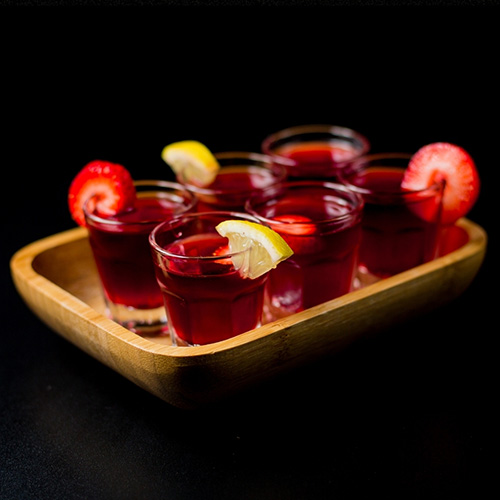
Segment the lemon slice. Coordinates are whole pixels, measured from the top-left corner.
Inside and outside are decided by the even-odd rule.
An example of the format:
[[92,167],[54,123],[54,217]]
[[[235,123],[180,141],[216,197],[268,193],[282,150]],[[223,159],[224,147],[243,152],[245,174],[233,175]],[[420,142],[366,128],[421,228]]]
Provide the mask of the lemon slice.
[[292,250],[280,235],[266,226],[248,221],[232,220],[226,220],[216,226],[216,230],[221,236],[229,238],[229,247],[231,252],[242,252],[250,247],[250,251],[231,256],[235,268],[238,269],[242,276],[254,279],[274,268],[281,262],[289,257],[293,254]]
[[191,183],[201,187],[210,185],[216,177],[220,167],[218,161],[208,148],[203,144],[197,141],[190,140],[172,143],[164,147],[161,154],[162,159],[170,166],[175,174],[181,177],[184,182]]

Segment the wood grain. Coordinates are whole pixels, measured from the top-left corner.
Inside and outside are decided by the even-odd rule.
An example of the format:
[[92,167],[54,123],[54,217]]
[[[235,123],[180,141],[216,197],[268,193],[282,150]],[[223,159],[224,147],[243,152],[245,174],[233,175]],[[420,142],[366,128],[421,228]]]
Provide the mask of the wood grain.
[[144,389],[173,405],[184,408],[194,408],[216,400],[276,374],[335,352],[356,339],[443,305],[460,295],[472,281],[480,268],[486,250],[487,236],[483,229],[467,219],[461,219],[458,224],[468,234],[468,241],[458,249],[431,262],[289,317],[221,342],[199,347],[174,347],[165,339],[141,338],[106,317],[99,281],[84,228],[76,228],[37,241],[18,251],[11,259],[11,273],[18,292],[32,311],[52,329],[89,354]]

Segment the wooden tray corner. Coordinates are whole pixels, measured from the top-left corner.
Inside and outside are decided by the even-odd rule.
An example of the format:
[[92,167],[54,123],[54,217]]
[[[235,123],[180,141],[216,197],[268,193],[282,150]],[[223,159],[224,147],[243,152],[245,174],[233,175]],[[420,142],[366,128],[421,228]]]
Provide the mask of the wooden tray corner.
[[75,228],[37,241],[19,250],[11,259],[11,271],[15,287],[30,309],[52,329],[83,350],[136,384],[169,403],[182,408],[194,408],[214,401],[263,379],[334,352],[367,333],[410,318],[451,301],[463,292],[475,277],[482,263],[486,249],[487,235],[481,227],[466,219],[461,219],[457,224],[468,238],[463,246],[433,261],[310,309],[224,341],[209,345],[189,348],[172,346],[167,338],[143,338],[129,331],[106,317],[99,281],[84,228]]

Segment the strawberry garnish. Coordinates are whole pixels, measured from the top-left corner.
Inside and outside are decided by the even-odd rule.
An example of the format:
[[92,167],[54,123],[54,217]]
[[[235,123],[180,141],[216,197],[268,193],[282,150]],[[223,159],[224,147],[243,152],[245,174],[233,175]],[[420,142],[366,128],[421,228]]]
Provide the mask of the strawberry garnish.
[[480,185],[479,176],[474,162],[470,155],[462,148],[453,144],[442,142],[427,145],[418,150],[411,158],[401,185],[403,189],[412,190],[418,190],[427,188],[440,181],[445,183],[443,196],[442,219],[443,224],[452,224],[461,217],[465,216],[476,202],[479,192]]
[[[218,256],[227,255],[231,253],[230,250],[229,245],[223,245],[215,250],[213,253],[214,256]],[[217,261],[216,262],[221,264],[230,265],[232,264],[232,261],[230,257],[226,257],[226,258],[217,259]]]
[[284,233],[294,235],[308,235],[314,233],[315,229],[312,223],[311,219],[305,216],[294,214],[288,214],[284,215],[273,216],[273,220],[289,223],[279,227],[280,233]]
[[124,212],[134,207],[136,196],[136,190],[130,173],[121,165],[99,160],[95,160],[87,164],[74,178],[70,186],[68,196],[68,203],[71,216],[80,226],[86,226],[83,208],[85,203],[92,201],[95,207],[102,215],[109,216]]

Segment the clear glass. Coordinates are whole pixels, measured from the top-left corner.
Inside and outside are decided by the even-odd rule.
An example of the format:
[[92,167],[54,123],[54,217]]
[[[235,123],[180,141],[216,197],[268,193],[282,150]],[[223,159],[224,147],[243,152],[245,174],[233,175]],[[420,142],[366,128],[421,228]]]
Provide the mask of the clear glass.
[[266,290],[265,315],[267,321],[287,316],[338,297],[351,291],[356,270],[360,233],[360,224],[363,206],[362,198],[342,185],[334,183],[317,181],[297,181],[283,184],[280,188],[272,189],[249,200],[246,205],[246,210],[282,236],[295,253],[271,272]]
[[286,161],[289,179],[305,180],[310,179],[334,181],[338,181],[338,173],[349,168],[353,160],[368,153],[370,146],[368,139],[360,133],[349,128],[332,125],[313,124],[288,128],[272,134],[265,138],[261,145],[262,152],[270,156],[276,161]]
[[188,212],[194,210],[197,200],[185,187],[177,183],[158,180],[141,180],[135,182],[137,197],[135,208],[123,214],[112,216],[105,216],[98,213],[98,203],[87,203],[84,209],[91,247],[102,285],[108,314],[115,321],[134,332],[144,336],[156,336],[167,332],[166,316],[161,293],[156,280],[148,240],[149,234],[155,226],[176,214]]
[[342,176],[341,181],[350,189],[360,194],[365,201],[358,277],[360,287],[407,270],[434,259],[437,255],[438,249],[444,183],[438,182],[425,189],[414,191],[401,189],[401,182],[412,155],[401,153],[381,153],[360,158],[353,163],[353,170],[350,174]]
[[273,162],[271,158],[262,154],[247,152],[223,152],[215,154],[220,166],[219,174],[211,185],[203,187],[188,182],[183,178],[182,173],[178,176],[178,181],[190,189],[198,198],[198,211],[211,211],[218,210],[243,212],[246,201],[249,197],[267,188],[279,184],[287,179],[287,171],[284,162]]
[[251,248],[236,254],[229,251],[227,239],[219,235],[215,228],[221,221],[229,219],[259,221],[245,213],[217,211],[189,214],[176,217],[156,227],[150,235],[150,240],[157,279],[162,291],[173,345],[178,346],[203,345],[227,339],[260,326],[262,321],[264,286],[267,280],[268,273],[255,279],[244,278],[234,266],[232,258],[237,256],[238,260],[243,261],[248,259]]

